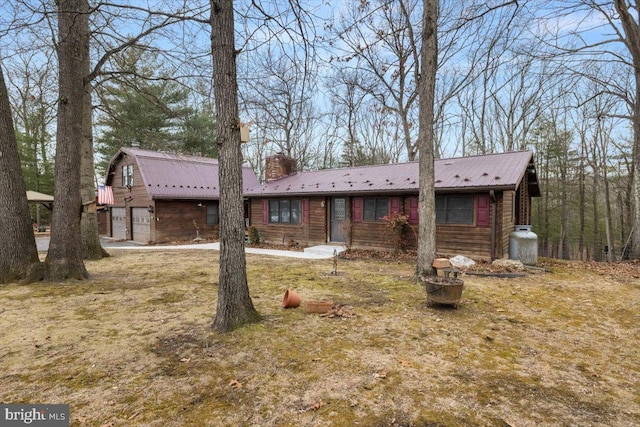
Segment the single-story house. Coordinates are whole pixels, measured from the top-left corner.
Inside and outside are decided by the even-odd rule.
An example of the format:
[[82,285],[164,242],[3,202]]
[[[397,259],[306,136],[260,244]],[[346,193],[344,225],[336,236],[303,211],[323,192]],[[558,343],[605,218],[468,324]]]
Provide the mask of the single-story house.
[[[105,184],[113,194],[113,204],[109,204],[106,219],[106,235],[121,240],[131,240],[144,243],[159,243],[200,238],[215,239],[219,237],[218,222],[218,203],[220,194],[217,159],[164,153],[134,148],[121,148],[109,163]],[[259,185],[256,175],[250,167],[242,166],[243,190],[255,187]],[[248,202],[245,211],[248,218]]]
[[[256,228],[262,241],[282,244],[293,241],[303,245],[334,243],[346,244],[354,248],[389,249],[390,245],[390,232],[384,217],[400,212],[408,217],[409,227],[416,231],[405,233],[409,249],[417,247],[419,176],[419,163],[415,162],[301,172],[297,172],[295,161],[282,155],[268,157],[265,167],[266,183],[248,188],[244,195],[250,200],[250,224]],[[531,221],[531,198],[540,196],[532,151],[522,151],[476,156],[435,160],[436,231],[437,253],[442,256],[461,254],[475,259],[488,260],[508,257],[510,234],[516,225],[529,225]]]

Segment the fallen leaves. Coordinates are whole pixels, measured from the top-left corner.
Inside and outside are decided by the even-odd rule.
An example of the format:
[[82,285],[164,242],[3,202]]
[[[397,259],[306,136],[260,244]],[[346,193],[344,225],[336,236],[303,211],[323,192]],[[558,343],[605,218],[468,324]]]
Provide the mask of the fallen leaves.
[[377,378],[382,379],[386,378],[388,374],[386,370],[381,369],[377,371],[373,374],[374,378]]
[[324,404],[323,401],[318,401],[320,402],[315,403],[308,408],[308,410],[316,411],[321,408]]
[[410,361],[405,359],[398,359],[399,362],[402,366],[407,367],[411,367],[412,365]]
[[340,304],[341,305],[334,305],[328,313],[321,314],[321,317],[337,318],[349,318],[355,316],[354,308],[352,306]]
[[233,379],[235,380],[230,381],[229,386],[235,389],[241,389],[243,386],[243,384],[239,381],[237,379]]

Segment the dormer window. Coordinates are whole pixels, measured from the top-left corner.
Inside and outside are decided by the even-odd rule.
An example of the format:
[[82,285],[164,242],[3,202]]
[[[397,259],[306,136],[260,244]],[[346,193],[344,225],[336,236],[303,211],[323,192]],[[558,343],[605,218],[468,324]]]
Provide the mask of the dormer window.
[[125,187],[132,187],[133,185],[133,164],[129,164],[131,165],[126,165],[122,166],[122,186]]

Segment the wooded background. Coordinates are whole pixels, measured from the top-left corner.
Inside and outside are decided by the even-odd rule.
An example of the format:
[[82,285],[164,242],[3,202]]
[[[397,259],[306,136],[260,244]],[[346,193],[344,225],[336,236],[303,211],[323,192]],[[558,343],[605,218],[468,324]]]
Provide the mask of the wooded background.
[[[533,231],[539,236],[540,256],[577,259],[619,259],[632,230],[633,122],[637,80],[634,74],[632,48],[639,43],[624,31],[618,6],[634,13],[636,2],[441,0],[438,27],[439,48],[435,106],[435,154],[438,158],[533,149],[543,197],[534,200]],[[243,146],[244,159],[262,177],[265,156],[279,152],[295,157],[301,170],[417,160],[418,91],[422,2],[417,0],[257,1],[234,1],[241,120],[251,126],[251,141]],[[94,148],[98,170],[96,181],[102,183],[105,165],[121,145],[209,156],[217,156],[210,38],[209,1],[156,0],[143,4],[133,1],[89,4],[92,67],[104,60],[93,79]],[[0,47],[27,188],[52,195],[58,92],[58,74],[55,39],[57,17],[55,3],[45,0],[13,0],[0,7]]]

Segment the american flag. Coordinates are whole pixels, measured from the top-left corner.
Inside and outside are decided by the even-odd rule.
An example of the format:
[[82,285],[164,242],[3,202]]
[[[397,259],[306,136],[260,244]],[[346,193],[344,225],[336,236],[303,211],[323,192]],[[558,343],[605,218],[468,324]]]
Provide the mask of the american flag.
[[98,188],[98,202],[99,204],[108,205],[113,205],[114,203],[114,197],[112,187],[110,186],[99,185]]

